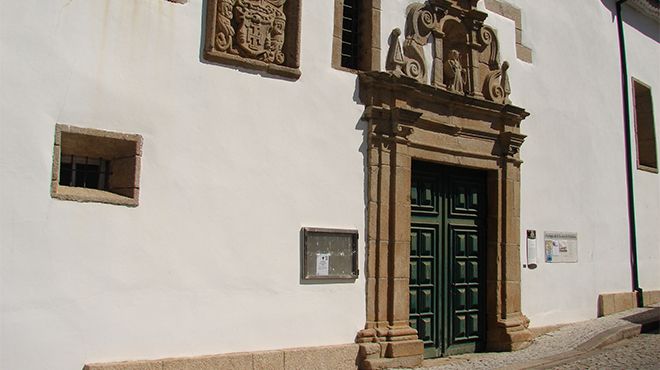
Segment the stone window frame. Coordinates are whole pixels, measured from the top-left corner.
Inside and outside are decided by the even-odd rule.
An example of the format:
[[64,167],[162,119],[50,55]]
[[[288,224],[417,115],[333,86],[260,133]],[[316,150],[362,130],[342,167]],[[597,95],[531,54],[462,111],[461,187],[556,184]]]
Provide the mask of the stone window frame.
[[[97,129],[80,127],[63,124],[56,124],[55,133],[51,182],[51,197],[55,199],[82,202],[92,202],[135,207],[139,205],[139,196],[142,149],[143,140],[141,135],[122,133]],[[83,157],[102,158],[109,161],[112,173],[108,190],[67,186],[59,184],[60,180],[61,157],[70,155]]]
[[[652,95],[652,90],[650,86],[633,77],[632,80],[632,93],[634,116],[634,129],[636,144],[636,152],[637,168],[640,170],[658,174],[658,163],[656,134]],[[641,108],[638,99],[638,92],[645,95],[646,101],[642,102],[645,106]],[[639,133],[641,125],[643,132]],[[654,162],[649,164],[649,159]],[[641,115],[644,113],[648,115]]]
[[300,65],[301,31],[301,6],[302,0],[288,0],[285,4],[285,14],[287,18],[287,24],[285,30],[285,39],[283,49],[285,56],[285,63],[280,65],[240,56],[216,50],[214,45],[216,21],[217,7],[219,0],[206,0],[205,38],[203,55],[203,59],[208,61],[232,66],[241,67],[251,70],[261,71],[290,79],[296,80],[301,76]]
[[342,48],[342,21],[344,0],[334,0],[334,16],[331,66],[335,69],[352,73],[356,73],[359,71],[365,71],[380,70],[381,64],[380,28],[381,4],[381,0],[357,0],[360,5],[358,24],[359,22],[358,68],[355,69],[342,66],[341,50]]
[[532,63],[532,49],[522,43],[522,35],[523,31],[522,24],[522,11],[517,7],[505,1],[495,0],[485,0],[485,5],[486,9],[492,12],[511,20],[515,22],[516,51],[516,55],[518,59],[528,63]]

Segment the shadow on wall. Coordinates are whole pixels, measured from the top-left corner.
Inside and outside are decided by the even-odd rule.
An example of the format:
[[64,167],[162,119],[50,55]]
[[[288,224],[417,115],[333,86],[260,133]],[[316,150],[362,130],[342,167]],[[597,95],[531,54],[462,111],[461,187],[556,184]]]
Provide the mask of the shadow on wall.
[[[649,38],[654,40],[656,43],[660,42],[660,26],[652,19],[631,6],[624,6],[622,8],[622,17],[625,24],[635,29]],[[600,0],[603,5],[610,11],[611,16],[611,20],[614,24],[616,21],[616,0]]]
[[[355,130],[361,132],[363,139],[357,150],[361,153],[363,164],[363,198],[364,206],[363,210],[364,214],[364,234],[362,242],[365,246],[362,257],[362,266],[364,273],[365,282],[371,271],[367,271],[368,267],[368,244],[369,233],[368,235],[369,223],[368,213],[369,205],[368,193],[369,181],[368,145],[368,125],[367,121],[363,119],[361,115],[355,125]],[[364,103],[360,99],[359,80],[359,76],[356,75],[354,92],[352,98],[355,103],[364,107]],[[365,303],[366,305],[367,289],[367,284],[365,284]]]

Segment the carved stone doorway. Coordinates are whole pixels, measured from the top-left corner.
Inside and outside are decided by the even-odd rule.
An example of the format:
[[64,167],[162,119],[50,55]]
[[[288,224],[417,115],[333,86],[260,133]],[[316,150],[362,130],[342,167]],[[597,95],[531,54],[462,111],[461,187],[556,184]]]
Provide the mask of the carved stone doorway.
[[[410,325],[411,179],[413,161],[423,161],[448,166],[468,168],[486,173],[487,205],[485,252],[485,346],[487,350],[514,350],[526,346],[531,336],[520,307],[520,159],[518,150],[525,138],[520,132],[520,123],[528,114],[524,109],[511,105],[507,62],[501,62],[496,31],[483,23],[488,15],[476,9],[477,0],[429,0],[423,3],[413,3],[407,8],[404,41],[400,43],[401,30],[395,29],[392,33],[385,72],[366,72],[359,75],[359,98],[365,106],[364,120],[368,121],[368,154],[367,313],[366,328],[358,333],[357,342],[361,344],[362,368],[372,368],[416,366],[421,362],[424,346],[419,337],[424,335]],[[427,64],[425,48],[430,46],[433,61]]]
[[487,350],[513,350],[526,346],[531,336],[527,328],[528,323],[520,308],[520,232],[519,228],[520,178],[520,161],[518,150],[524,139],[519,129],[520,122],[529,114],[522,109],[456,93],[422,84],[411,78],[397,76],[388,72],[370,72],[359,75],[360,96],[365,108],[364,119],[368,121],[368,172],[367,321],[364,329],[358,333],[357,341],[362,344],[363,368],[378,368],[382,366],[413,366],[421,362],[424,348],[417,331],[409,325],[409,297],[411,225],[411,180],[413,160],[417,160],[484,171],[488,198],[486,226],[488,231],[486,239],[485,345]]

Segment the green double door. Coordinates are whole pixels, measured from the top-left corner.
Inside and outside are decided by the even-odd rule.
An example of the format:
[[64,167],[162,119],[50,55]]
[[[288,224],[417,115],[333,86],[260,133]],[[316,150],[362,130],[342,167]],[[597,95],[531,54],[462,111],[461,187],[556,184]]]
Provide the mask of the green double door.
[[418,330],[419,338],[424,342],[425,357],[429,358],[461,353],[478,351],[482,348],[485,337],[485,227],[486,223],[485,172],[437,165],[414,161],[411,182],[411,237],[409,290],[410,294],[410,326]]

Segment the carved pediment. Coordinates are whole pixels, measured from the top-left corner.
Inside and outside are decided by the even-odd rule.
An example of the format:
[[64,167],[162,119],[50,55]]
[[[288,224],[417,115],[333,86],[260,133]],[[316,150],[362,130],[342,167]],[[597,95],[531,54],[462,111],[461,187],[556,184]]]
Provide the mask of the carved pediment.
[[[509,104],[510,87],[507,72],[509,66],[508,62],[500,63],[499,46],[495,30],[483,24],[487,14],[475,9],[477,0],[429,0],[423,3],[413,3],[407,9],[404,40],[400,42],[401,30],[397,28],[392,31],[386,69],[398,76],[406,76],[414,79],[421,83],[430,85],[460,94],[464,94],[492,101],[501,104]],[[425,47],[432,47],[433,60],[431,64],[427,62],[424,51]]]

